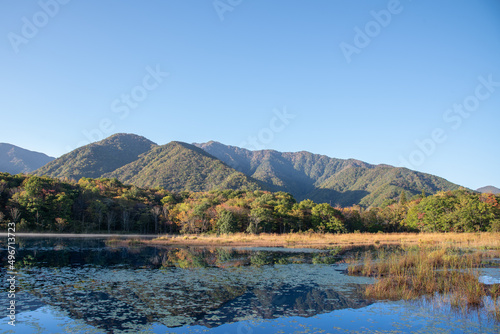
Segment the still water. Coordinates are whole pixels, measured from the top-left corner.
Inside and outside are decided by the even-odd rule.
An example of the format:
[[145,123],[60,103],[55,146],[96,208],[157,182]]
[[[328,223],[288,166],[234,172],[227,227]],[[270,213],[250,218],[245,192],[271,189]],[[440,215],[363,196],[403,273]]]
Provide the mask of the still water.
[[[3,311],[0,329],[2,333],[367,333],[375,332],[422,333],[500,333],[500,326],[480,312],[465,315],[457,314],[443,306],[428,302],[372,302],[363,297],[362,290],[365,285],[373,283],[371,278],[349,276],[345,274],[346,264],[338,263],[340,259],[334,250],[312,250],[180,247],[149,246],[117,243],[104,239],[62,238],[18,238],[16,260],[17,282],[15,327],[8,324],[7,312]],[[9,307],[7,270],[4,266],[1,271],[5,288],[0,298],[0,309],[5,310]],[[6,243],[1,244],[2,263],[7,263]]]

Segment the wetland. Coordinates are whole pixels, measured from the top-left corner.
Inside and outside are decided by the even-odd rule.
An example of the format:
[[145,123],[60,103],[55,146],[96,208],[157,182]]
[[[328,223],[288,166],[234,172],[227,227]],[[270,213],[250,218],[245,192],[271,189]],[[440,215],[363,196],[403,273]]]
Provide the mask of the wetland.
[[[500,329],[498,314],[500,272],[498,264],[498,248],[483,246],[469,249],[454,247],[440,248],[433,243],[417,246],[378,243],[346,246],[330,245],[311,248],[291,248],[260,246],[225,246],[155,243],[145,239],[117,237],[53,237],[18,236],[16,260],[16,327],[9,326],[7,316],[0,323],[0,329],[7,333],[292,333],[416,332],[485,333],[498,333]],[[438,273],[425,279],[453,277],[458,280],[464,275],[473,275],[477,296],[476,303],[467,303],[445,288],[415,295],[410,288],[387,284],[387,279],[394,283],[394,276],[410,282],[422,268],[412,264],[422,260],[425,255],[432,259],[433,272],[442,273],[443,260],[448,277]],[[462,272],[457,260],[470,258],[474,272]],[[9,303],[5,292],[0,299],[0,307],[5,310]],[[385,288],[400,294],[380,294]],[[2,243],[2,257],[6,256],[6,244]],[[2,268],[2,277],[7,277],[7,269]],[[424,256],[422,249],[429,250]]]

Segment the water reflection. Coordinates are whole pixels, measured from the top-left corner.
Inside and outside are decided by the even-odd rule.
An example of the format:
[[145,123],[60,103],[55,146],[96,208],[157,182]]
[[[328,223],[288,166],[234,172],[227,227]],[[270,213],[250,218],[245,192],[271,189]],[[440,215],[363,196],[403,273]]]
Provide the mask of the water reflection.
[[[58,238],[44,240],[32,238],[19,239],[16,267],[19,273],[20,282],[16,305],[18,314],[26,314],[49,307],[70,319],[77,320],[105,332],[125,332],[136,333],[160,325],[172,328],[183,326],[200,326],[212,328],[231,323],[252,319],[273,319],[283,317],[308,317],[341,309],[356,309],[370,304],[360,295],[360,285],[372,282],[369,278],[345,276],[336,265],[330,265],[339,260],[336,249],[323,252],[300,252],[190,247],[155,247],[133,244],[128,246],[103,240]],[[2,261],[6,262],[5,243],[2,247]],[[0,307],[4,307],[8,301],[2,295]]]

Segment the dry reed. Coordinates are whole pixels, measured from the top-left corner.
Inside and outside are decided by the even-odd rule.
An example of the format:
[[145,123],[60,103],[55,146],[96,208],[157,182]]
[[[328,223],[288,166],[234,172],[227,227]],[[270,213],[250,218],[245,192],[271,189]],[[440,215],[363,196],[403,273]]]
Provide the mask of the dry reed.
[[[492,250],[493,246],[481,243],[482,250],[453,247],[446,245],[430,245],[411,246],[389,253],[382,249],[378,250],[375,254],[368,252],[352,260],[348,270],[349,274],[371,276],[378,278],[376,283],[367,287],[365,293],[367,297],[377,299],[400,300],[407,300],[425,296],[433,296],[437,294],[448,296],[451,306],[464,310],[484,306],[485,297],[490,297],[493,302],[493,316],[499,319],[499,303],[500,289],[497,284],[490,287],[480,282],[478,268],[482,267],[485,261],[490,258],[500,257],[500,249]],[[472,245],[468,240],[467,244]]]
[[333,246],[337,247],[377,245],[400,245],[404,246],[413,245],[443,245],[464,248],[500,249],[500,233],[489,233],[485,232],[479,233],[352,233],[348,234],[310,233],[304,232],[302,233],[278,234],[261,234],[255,235],[243,233],[238,233],[225,235],[205,234],[181,235],[167,235],[148,241],[148,243],[159,244],[166,244],[207,245],[215,246],[219,245],[238,246],[281,247],[296,248],[324,248]]

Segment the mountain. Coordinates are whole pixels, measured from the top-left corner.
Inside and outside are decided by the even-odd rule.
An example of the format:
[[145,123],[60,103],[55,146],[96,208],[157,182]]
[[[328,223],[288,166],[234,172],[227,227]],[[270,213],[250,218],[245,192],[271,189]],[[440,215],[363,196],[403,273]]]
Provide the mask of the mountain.
[[500,194],[500,189],[493,186],[487,186],[479,188],[476,191],[483,193],[487,193]]
[[27,150],[17,146],[5,143],[0,143],[0,172],[6,172],[11,174],[28,173],[42,166],[55,159],[42,153]]
[[73,179],[78,180],[82,177],[98,178],[105,174],[113,171],[133,161],[137,160],[139,156],[157,146],[155,143],[141,136],[130,134],[115,134],[103,140],[76,149],[52,161],[46,165],[34,171],[35,175],[46,175],[52,177]]
[[252,151],[237,147],[224,145],[217,142],[211,141],[207,143],[193,144],[238,170],[255,179],[262,181],[265,187],[272,190],[290,192],[297,200],[310,199],[316,202],[324,202],[344,206],[359,204],[364,206],[381,205],[384,201],[397,198],[404,189],[409,197],[419,194],[424,190],[428,194],[444,191],[458,189],[459,186],[439,177],[402,168],[398,168],[386,165],[373,165],[357,160],[351,159],[343,160],[307,152],[285,153],[269,150]]
[[214,189],[239,189],[243,188],[252,189],[260,188],[256,181],[228,166],[221,161],[192,145],[180,142],[172,142],[165,145],[155,147],[148,152],[141,155],[138,159],[111,172],[103,175],[103,177],[116,178],[124,183],[133,184],[139,187],[148,188],[161,187],[173,191],[208,191]]
[[397,200],[403,190],[408,198],[422,193],[433,194],[437,192],[458,189],[459,186],[432,175],[386,165],[374,165],[353,159],[338,159],[303,151],[294,153],[269,150],[252,151],[215,142],[193,145],[176,141],[160,146],[143,137],[131,134],[117,134],[98,142],[80,147],[36,170],[34,174],[62,178],[69,178],[77,180],[82,177],[97,178],[101,177],[116,178],[124,183],[146,188],[162,187],[172,191],[206,191],[214,189],[258,189],[289,192],[298,200],[306,199],[345,206],[357,204],[367,207],[381,205],[388,200]]

